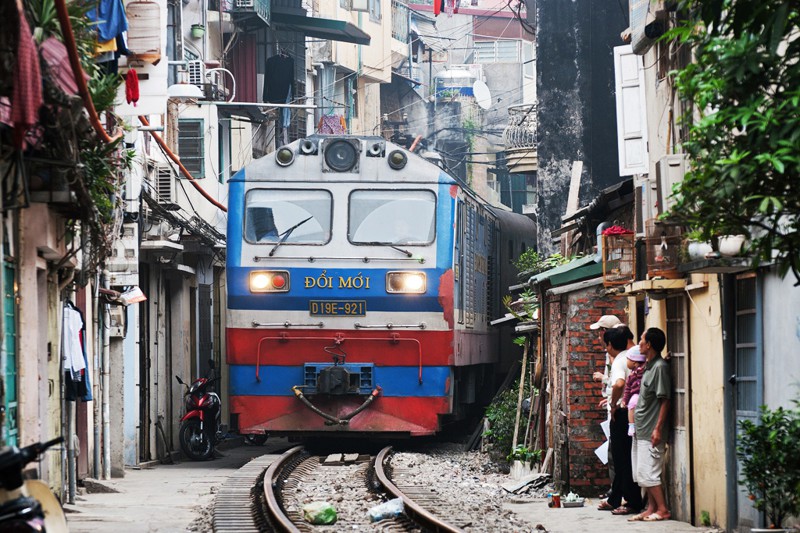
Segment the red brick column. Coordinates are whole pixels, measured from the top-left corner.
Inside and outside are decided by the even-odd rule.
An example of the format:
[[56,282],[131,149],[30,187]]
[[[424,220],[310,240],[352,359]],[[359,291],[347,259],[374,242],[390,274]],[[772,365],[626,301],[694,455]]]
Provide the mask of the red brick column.
[[605,296],[599,293],[603,286],[595,287],[567,294],[566,327],[567,395],[567,422],[569,445],[569,485],[573,491],[586,496],[595,496],[607,490],[610,484],[607,467],[599,460],[594,452],[605,440],[600,423],[606,419],[606,409],[597,407],[601,399],[601,383],[592,381],[592,374],[596,371],[602,371],[605,363],[605,349],[598,340],[597,331],[588,328],[604,314],[613,314],[626,322],[625,307],[627,302],[624,297]]

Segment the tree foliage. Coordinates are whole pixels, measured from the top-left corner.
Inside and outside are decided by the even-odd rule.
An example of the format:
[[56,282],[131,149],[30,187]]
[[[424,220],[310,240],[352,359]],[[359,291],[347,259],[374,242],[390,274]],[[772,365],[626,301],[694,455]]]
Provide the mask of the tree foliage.
[[784,520],[790,516],[800,514],[800,409],[784,409],[780,407],[774,411],[763,405],[757,423],[747,420],[741,420],[738,440],[737,453],[741,466],[742,483],[748,488],[754,507],[766,513],[772,526],[781,528]]
[[800,234],[798,229],[800,210],[800,25],[800,0],[683,0],[681,13],[687,14],[667,36],[693,49],[694,61],[674,73],[676,86],[687,110],[682,119],[689,132],[682,146],[689,157],[690,171],[676,190],[678,202],[668,215],[699,232],[701,239],[712,240],[720,235],[745,234],[749,241],[749,253],[757,264],[774,261],[782,277],[791,270],[800,285]]

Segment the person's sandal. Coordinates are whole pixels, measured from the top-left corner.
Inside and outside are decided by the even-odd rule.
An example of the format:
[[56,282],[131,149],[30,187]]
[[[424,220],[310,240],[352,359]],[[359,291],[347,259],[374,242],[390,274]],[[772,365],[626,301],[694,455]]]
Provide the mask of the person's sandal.
[[612,515],[627,515],[634,514],[635,512],[636,511],[623,505],[611,511]]
[[648,516],[648,512],[646,511],[641,513],[640,513],[630,517],[628,519],[629,522],[642,521],[644,521],[646,516]]
[[599,504],[597,509],[603,511],[613,511],[615,508],[605,500]]

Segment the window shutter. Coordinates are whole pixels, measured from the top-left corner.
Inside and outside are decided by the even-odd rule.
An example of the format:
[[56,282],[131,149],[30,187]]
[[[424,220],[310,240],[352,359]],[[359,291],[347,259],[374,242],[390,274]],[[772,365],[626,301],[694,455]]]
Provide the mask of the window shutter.
[[191,119],[179,119],[178,149],[181,162],[192,175],[196,179],[204,178],[204,135],[203,120]]
[[644,83],[644,73],[642,63],[642,57],[634,54],[630,45],[614,47],[617,128],[620,176],[629,176],[635,174],[647,174],[649,170],[649,161],[647,143],[646,114]]

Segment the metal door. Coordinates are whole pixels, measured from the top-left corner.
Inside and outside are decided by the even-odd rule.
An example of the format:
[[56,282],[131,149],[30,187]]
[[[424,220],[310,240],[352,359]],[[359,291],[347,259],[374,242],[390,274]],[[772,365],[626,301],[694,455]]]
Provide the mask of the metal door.
[[206,375],[209,369],[208,362],[213,356],[212,325],[213,302],[212,301],[212,285],[208,284],[200,284],[198,290],[198,331],[199,341],[198,345],[199,369],[198,376]]
[[3,377],[4,396],[2,400],[5,413],[1,440],[4,445],[13,446],[18,445],[17,410],[18,405],[17,398],[17,368],[16,341],[15,270],[12,264],[3,261],[4,275],[3,300],[3,312],[5,343],[5,358],[6,364]]
[[[741,420],[757,421],[759,407],[763,402],[763,381],[761,303],[761,288],[756,273],[745,273],[737,276],[735,281],[734,356],[734,375],[732,379],[736,414],[735,419],[736,426],[737,444]],[[737,501],[739,530],[745,532],[761,524],[761,518],[749,499],[749,491],[737,483]],[[736,480],[740,478],[738,460]]]
[[676,520],[691,522],[693,516],[692,507],[692,457],[689,432],[690,426],[690,381],[688,355],[688,329],[686,296],[679,296],[667,298],[667,345],[672,381],[672,413],[670,447],[667,482],[670,511]]

